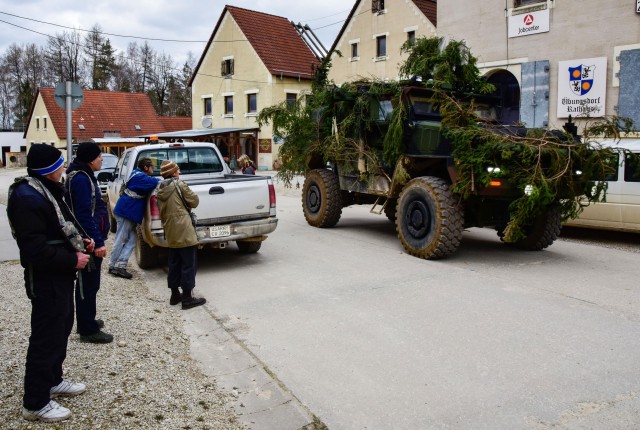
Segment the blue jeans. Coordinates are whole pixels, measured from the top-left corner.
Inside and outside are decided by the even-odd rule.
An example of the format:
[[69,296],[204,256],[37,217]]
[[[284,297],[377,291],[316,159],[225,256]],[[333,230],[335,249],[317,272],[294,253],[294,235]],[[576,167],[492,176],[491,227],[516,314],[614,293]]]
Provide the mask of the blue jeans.
[[136,223],[133,221],[123,217],[116,215],[117,229],[114,243],[109,263],[109,268],[121,268],[126,269],[130,257],[135,247],[136,237]]

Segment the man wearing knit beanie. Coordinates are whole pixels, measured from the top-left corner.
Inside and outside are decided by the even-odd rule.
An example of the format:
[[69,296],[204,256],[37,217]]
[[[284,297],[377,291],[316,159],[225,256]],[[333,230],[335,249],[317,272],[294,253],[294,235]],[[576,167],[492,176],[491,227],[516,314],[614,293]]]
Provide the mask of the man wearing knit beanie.
[[179,179],[180,170],[177,164],[170,160],[164,160],[161,165],[161,176],[166,179],[160,183],[156,196],[168,249],[168,271],[167,280],[171,293],[169,304],[174,305],[181,303],[182,309],[188,309],[205,304],[206,299],[192,295],[195,283],[197,264],[197,252],[198,238],[190,216],[190,211],[198,206],[200,197],[191,190],[187,184]]
[[[80,394],[85,391],[86,385],[63,379],[62,365],[67,351],[68,338],[73,327],[73,291],[77,271],[87,266],[89,255],[76,249],[68,242],[62,229],[56,206],[65,222],[73,222],[73,217],[62,200],[64,191],[60,182],[64,170],[62,153],[54,147],[44,144],[32,144],[27,156],[28,178],[18,178],[10,188],[7,206],[7,213],[20,253],[20,261],[24,269],[24,276],[27,295],[31,301],[31,331],[26,359],[22,416],[28,420],[38,420],[48,422],[65,420],[71,416],[71,411],[52,400],[52,396],[71,396]],[[93,251],[93,243],[86,238],[84,247],[87,252]]]
[[67,175],[65,199],[81,226],[95,242],[95,247],[90,264],[80,272],[76,286],[76,309],[77,329],[81,341],[93,343],[108,343],[113,340],[113,336],[100,330],[104,325],[103,321],[96,318],[96,304],[97,294],[100,287],[102,259],[108,254],[105,244],[110,227],[106,204],[102,198],[99,186],[93,172],[100,170],[102,166],[102,153],[98,145],[92,142],[84,142],[79,144],[76,153],[76,157],[67,169]]

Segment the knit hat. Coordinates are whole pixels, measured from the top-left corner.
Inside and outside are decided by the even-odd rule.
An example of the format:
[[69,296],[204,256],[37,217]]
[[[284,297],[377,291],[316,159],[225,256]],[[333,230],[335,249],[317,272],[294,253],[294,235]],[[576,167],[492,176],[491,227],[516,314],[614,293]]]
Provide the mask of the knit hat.
[[162,177],[166,179],[171,177],[179,168],[177,164],[174,162],[170,160],[164,160],[161,164],[160,173]]
[[54,172],[64,165],[64,159],[61,151],[54,147],[46,144],[32,144],[27,156],[27,167],[37,174],[44,176]]
[[101,153],[101,149],[96,143],[92,142],[83,142],[78,145],[76,153],[76,158],[82,162],[87,163],[87,164],[91,162],[97,158]]

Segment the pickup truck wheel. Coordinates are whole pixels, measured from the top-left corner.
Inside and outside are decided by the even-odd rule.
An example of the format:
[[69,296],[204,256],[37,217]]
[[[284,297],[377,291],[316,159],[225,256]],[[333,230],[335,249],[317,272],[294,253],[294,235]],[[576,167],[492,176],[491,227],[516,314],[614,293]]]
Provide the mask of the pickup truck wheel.
[[305,179],[302,192],[302,203],[304,215],[309,224],[316,227],[332,227],[336,225],[340,218],[342,210],[342,199],[337,175],[333,172],[326,169],[316,169],[309,172]]
[[158,263],[158,256],[157,249],[150,246],[144,241],[142,234],[141,228],[138,226],[136,229],[136,242],[135,253],[136,259],[138,266],[142,269],[150,269],[155,267]]
[[249,254],[258,252],[261,247],[262,242],[260,241],[236,241],[236,245],[238,246],[240,253],[245,254]]
[[109,201],[107,199],[106,204],[107,204],[107,208],[110,224],[110,229],[109,229],[111,233],[116,233],[117,231],[117,223],[115,218],[112,212]]
[[[561,210],[559,206],[554,206],[545,212],[537,216],[531,225],[524,227],[526,237],[516,242],[507,244],[523,250],[535,251],[539,251],[551,245],[556,240],[560,233],[562,225]],[[504,238],[504,228],[498,230],[498,234],[501,240]]]
[[455,252],[459,246],[464,228],[464,220],[462,208],[454,194],[449,183],[442,179],[434,177],[420,177],[412,180],[404,187],[398,199],[396,228],[399,239],[409,254],[426,259],[438,259],[443,258]]

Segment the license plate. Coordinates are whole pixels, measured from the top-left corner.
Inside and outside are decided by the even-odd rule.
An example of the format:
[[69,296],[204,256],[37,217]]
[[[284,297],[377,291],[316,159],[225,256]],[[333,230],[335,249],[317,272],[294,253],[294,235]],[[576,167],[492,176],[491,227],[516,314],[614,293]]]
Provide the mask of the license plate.
[[211,238],[229,236],[230,234],[230,226],[226,225],[222,225],[224,226],[215,226],[209,227],[209,233]]

